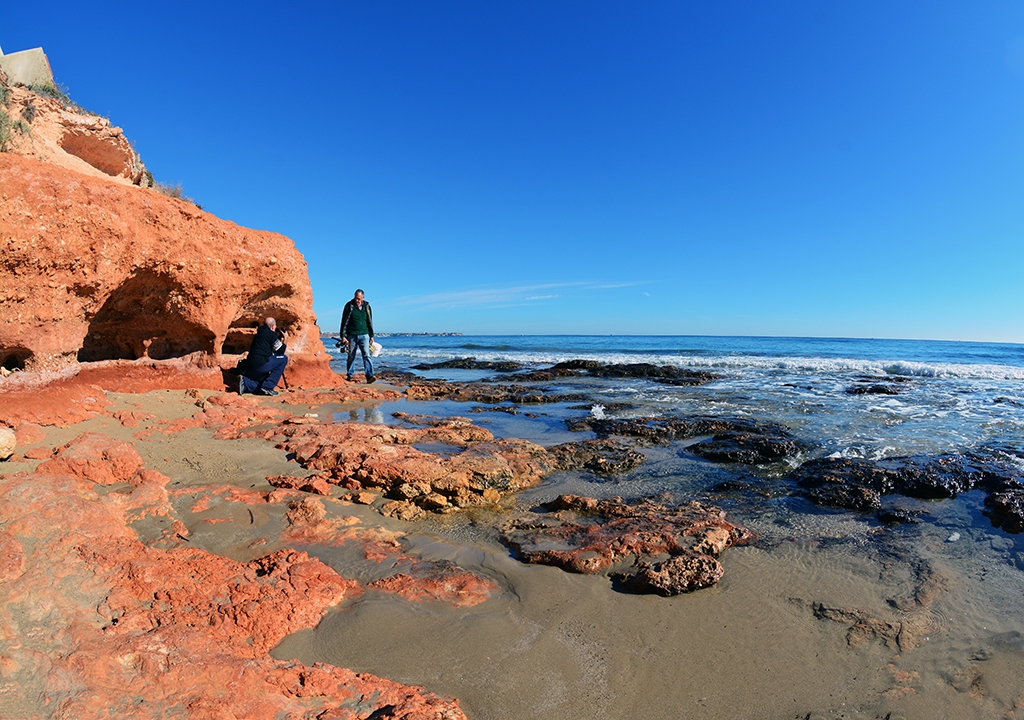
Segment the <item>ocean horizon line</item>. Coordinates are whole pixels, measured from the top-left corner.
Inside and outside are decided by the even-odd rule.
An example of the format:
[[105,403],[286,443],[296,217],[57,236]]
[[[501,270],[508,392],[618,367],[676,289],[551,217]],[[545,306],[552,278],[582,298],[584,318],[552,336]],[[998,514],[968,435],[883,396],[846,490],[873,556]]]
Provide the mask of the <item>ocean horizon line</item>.
[[[963,344],[1024,346],[1024,341],[952,339],[942,338],[915,338],[872,336],[787,335],[701,334],[649,333],[499,333],[495,332],[479,333],[449,332],[377,332],[374,337],[571,337],[612,338],[704,338],[727,339],[776,340],[820,340],[824,341],[889,342],[954,343]],[[338,337],[338,332],[320,332],[321,337]]]

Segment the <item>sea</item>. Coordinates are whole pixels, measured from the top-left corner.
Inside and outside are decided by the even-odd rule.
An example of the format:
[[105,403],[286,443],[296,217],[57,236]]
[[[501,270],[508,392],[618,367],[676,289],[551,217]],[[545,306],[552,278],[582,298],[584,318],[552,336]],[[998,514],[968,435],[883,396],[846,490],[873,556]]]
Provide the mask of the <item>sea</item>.
[[[994,442],[1024,441],[1024,344],[911,340],[690,336],[394,336],[378,338],[384,349],[375,364],[380,368],[414,372],[420,376],[465,381],[496,377],[493,371],[453,370],[411,370],[412,366],[461,358],[522,363],[525,370],[545,368],[559,362],[575,359],[595,360],[608,364],[649,363],[712,372],[721,378],[700,387],[674,387],[638,379],[586,379],[587,389],[599,406],[625,402],[635,406],[616,417],[653,417],[666,414],[740,416],[779,422],[818,447],[817,454],[878,459],[889,456],[966,450]],[[891,385],[899,395],[853,394],[846,391],[871,382]],[[579,379],[565,385],[547,383],[553,391],[579,390]],[[335,370],[344,370],[340,357],[334,361]]]
[[[630,499],[663,493],[714,504],[759,536],[756,544],[724,552],[725,577],[716,587],[672,599],[623,595],[605,578],[571,576],[557,569],[522,566],[497,539],[501,517],[448,517],[417,527],[407,543],[426,560],[452,562],[494,579],[503,589],[502,596],[470,611],[438,607],[414,609],[372,593],[326,619],[319,629],[283,645],[282,655],[337,663],[459,697],[471,718],[660,717],[831,718],[1024,718],[1024,540],[991,525],[980,489],[941,501],[885,496],[882,507],[906,510],[916,520],[892,526],[874,514],[824,508],[770,483],[817,456],[873,460],[1003,448],[1003,460],[1024,471],[1024,344],[878,339],[675,336],[378,336],[383,352],[373,360],[378,373],[399,372],[454,381],[514,382],[514,374],[485,369],[418,369],[414,367],[468,357],[483,362],[515,361],[527,372],[576,358],[610,364],[649,363],[709,372],[717,377],[701,386],[666,385],[647,378],[570,377],[536,384],[555,394],[573,394],[573,401],[535,405],[397,401],[337,410],[336,421],[403,424],[400,412],[469,417],[499,437],[520,437],[547,446],[593,436],[569,430],[569,422],[582,417],[639,418],[682,416],[739,417],[782,424],[803,443],[803,450],[780,466],[741,467],[710,463],[686,452],[686,442],[642,449],[648,461],[623,475],[600,477],[582,471],[557,473],[519,496],[516,509],[525,512],[563,492]],[[763,480],[761,493],[718,493],[724,481]],[[913,643],[885,637],[878,624],[923,629]],[[323,338],[340,373],[345,365],[331,338]]]

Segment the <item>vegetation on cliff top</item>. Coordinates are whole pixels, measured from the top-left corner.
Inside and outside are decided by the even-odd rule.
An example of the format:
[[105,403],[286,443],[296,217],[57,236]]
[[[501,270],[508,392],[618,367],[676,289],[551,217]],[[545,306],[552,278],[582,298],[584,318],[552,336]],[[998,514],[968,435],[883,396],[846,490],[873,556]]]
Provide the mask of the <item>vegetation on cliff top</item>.
[[[10,109],[11,105],[11,87],[6,77],[0,74],[0,152],[9,152],[14,130],[25,136],[31,133],[30,125],[39,111],[34,102],[28,100],[21,113],[21,118],[12,117]],[[39,85],[15,85],[39,96],[57,101],[62,109],[76,113],[99,117],[98,114],[86,109],[71,99],[65,87],[57,83],[47,83]],[[164,183],[156,181],[150,171],[146,170],[144,187],[149,187],[166,196],[191,203],[201,210],[204,208],[184,193],[181,183]]]

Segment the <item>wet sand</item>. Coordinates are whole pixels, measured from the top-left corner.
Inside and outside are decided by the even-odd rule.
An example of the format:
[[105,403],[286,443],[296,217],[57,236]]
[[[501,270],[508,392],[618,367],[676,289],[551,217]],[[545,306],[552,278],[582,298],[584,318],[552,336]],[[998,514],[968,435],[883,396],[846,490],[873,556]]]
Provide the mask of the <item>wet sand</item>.
[[[712,588],[673,598],[619,594],[605,577],[572,575],[553,568],[520,565],[498,546],[456,544],[424,536],[408,539],[426,557],[449,559],[500,580],[504,592],[479,607],[459,610],[437,604],[414,604],[372,592],[327,616],[315,630],[302,631],[286,639],[272,652],[276,657],[328,662],[429,687],[439,693],[458,697],[470,718],[646,718],[650,717],[771,718],[837,717],[980,718],[1002,717],[1024,699],[1024,638],[1018,631],[1019,615],[979,597],[979,579],[957,575],[954,587],[931,608],[918,610],[938,627],[921,645],[906,653],[872,638],[850,648],[847,641],[848,625],[815,618],[810,603],[861,608],[883,619],[896,620],[905,615],[886,601],[915,591],[911,574],[884,567],[892,559],[865,557],[849,547],[822,548],[798,542],[769,551],[754,547],[727,550],[725,579]],[[993,578],[1012,597],[1013,576]]]
[[[726,576],[714,587],[672,598],[616,592],[607,577],[573,575],[551,567],[522,565],[495,538],[499,513],[479,512],[409,523],[383,518],[368,508],[343,501],[338,487],[324,501],[328,516],[400,536],[405,554],[426,560],[445,560],[494,580],[501,589],[483,604],[461,609],[439,602],[413,602],[375,589],[330,611],[316,628],[291,634],[272,651],[274,658],[330,663],[457,697],[470,718],[648,718],[652,717],[763,718],[1024,718],[1024,636],[1021,632],[1022,582],[1005,539],[972,523],[979,499],[943,504],[937,525],[903,528],[884,537],[846,514],[811,519],[806,526],[779,528],[771,516],[729,517],[762,533],[761,544],[729,549],[721,556]],[[135,436],[158,421],[191,416],[195,402],[180,391],[156,391],[140,395],[107,394],[116,409],[136,409],[156,417],[128,428],[106,414],[66,428],[47,427],[40,445],[55,447],[89,430],[131,441],[148,466],[170,476],[175,511],[189,529],[189,545],[246,561],[281,547],[287,503],[253,507],[221,498],[195,513],[193,502],[204,486],[227,485],[267,492],[267,475],[306,473],[270,443],[259,439],[218,440],[206,428]],[[863,616],[897,623],[912,615],[930,630],[912,650],[874,636],[850,646],[850,624],[815,617],[814,605],[860,610]],[[299,546],[347,577],[366,583],[390,571],[389,561],[370,562],[352,546]],[[920,590],[922,565],[950,580],[926,606],[899,609],[899,601]],[[166,517],[137,524],[140,538],[159,537]],[[38,462],[5,463],[3,473],[31,470]],[[949,543],[947,528],[960,528],[961,538]],[[325,417],[342,407],[314,409]],[[289,406],[290,411],[300,415],[309,408]]]

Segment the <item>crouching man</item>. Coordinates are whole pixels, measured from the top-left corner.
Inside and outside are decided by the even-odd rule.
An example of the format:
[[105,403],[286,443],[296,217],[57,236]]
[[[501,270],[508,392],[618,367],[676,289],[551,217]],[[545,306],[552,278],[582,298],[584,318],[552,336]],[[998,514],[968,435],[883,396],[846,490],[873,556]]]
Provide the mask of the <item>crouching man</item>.
[[284,341],[286,334],[276,329],[276,320],[272,317],[267,317],[263,325],[258,328],[246,358],[240,365],[239,394],[254,393],[272,396],[277,394],[275,389],[282,376],[288,360],[285,354],[286,348]]

